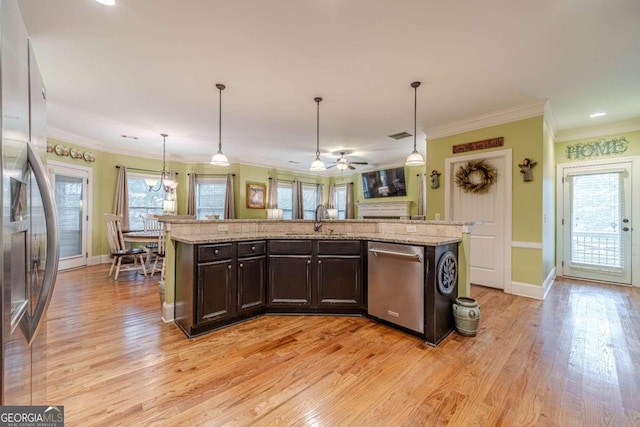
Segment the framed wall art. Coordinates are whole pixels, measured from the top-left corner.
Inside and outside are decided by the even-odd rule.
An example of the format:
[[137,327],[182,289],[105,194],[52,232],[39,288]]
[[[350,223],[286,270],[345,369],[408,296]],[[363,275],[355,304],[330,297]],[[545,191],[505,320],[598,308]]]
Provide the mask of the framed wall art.
[[266,191],[266,186],[262,184],[246,184],[246,200],[247,208],[258,209],[265,209]]

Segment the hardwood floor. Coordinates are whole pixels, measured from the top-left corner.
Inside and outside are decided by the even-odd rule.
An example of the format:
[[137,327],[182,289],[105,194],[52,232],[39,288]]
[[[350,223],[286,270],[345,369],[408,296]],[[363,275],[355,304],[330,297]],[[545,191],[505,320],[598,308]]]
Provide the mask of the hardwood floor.
[[429,347],[418,339],[361,317],[265,316],[188,341],[173,323],[163,325],[155,280],[124,272],[118,282],[108,279],[108,266],[102,265],[60,274],[48,316],[48,404],[65,405],[66,426],[131,426],[262,425],[465,426],[640,426],[640,289],[566,281],[557,281],[545,302],[507,295],[494,289],[474,287],[472,296],[478,300],[482,313],[478,335],[472,339],[452,333],[436,348]]

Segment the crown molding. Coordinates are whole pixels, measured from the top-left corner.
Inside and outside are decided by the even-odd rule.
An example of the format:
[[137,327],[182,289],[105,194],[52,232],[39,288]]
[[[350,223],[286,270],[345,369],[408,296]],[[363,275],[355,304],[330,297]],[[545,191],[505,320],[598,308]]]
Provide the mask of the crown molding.
[[555,140],[557,142],[562,142],[610,135],[633,131],[640,130],[640,118],[636,118],[630,120],[622,121],[595,126],[574,129],[557,132]]
[[[115,149],[112,145],[107,144],[69,132],[53,127],[48,127],[47,134],[48,132],[47,138],[58,140],[66,144],[76,144],[86,148],[88,148],[114,154],[123,154],[122,150]],[[139,150],[127,149],[126,155],[131,156],[157,160],[162,160],[162,153],[160,152],[141,151]],[[166,153],[166,160],[173,161],[185,162],[185,156],[177,156],[170,153]]]
[[427,129],[425,131],[429,139],[439,138],[463,133],[492,126],[499,125],[542,115],[545,113],[545,107],[547,100],[518,106],[453,122],[448,124]]

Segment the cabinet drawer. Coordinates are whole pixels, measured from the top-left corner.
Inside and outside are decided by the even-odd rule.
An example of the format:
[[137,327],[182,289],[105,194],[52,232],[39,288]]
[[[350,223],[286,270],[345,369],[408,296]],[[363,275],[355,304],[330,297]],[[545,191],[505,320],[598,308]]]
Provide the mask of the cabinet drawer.
[[325,241],[321,240],[318,243],[318,255],[359,255],[361,252],[361,245],[360,241],[348,240],[339,241],[337,240],[329,240]]
[[242,242],[238,243],[238,257],[244,257],[257,255],[261,255],[265,254],[266,246],[265,241],[254,241],[250,242]]
[[269,243],[270,254],[293,255],[310,255],[312,252],[312,240],[271,240]]
[[197,253],[198,262],[205,262],[216,261],[220,260],[231,259],[233,254],[233,243],[228,243],[226,244],[206,245],[202,245],[198,246]]

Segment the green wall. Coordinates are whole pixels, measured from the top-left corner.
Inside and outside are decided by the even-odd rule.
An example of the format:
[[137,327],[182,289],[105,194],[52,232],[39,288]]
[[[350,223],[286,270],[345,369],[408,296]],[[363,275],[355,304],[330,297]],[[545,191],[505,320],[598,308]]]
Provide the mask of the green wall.
[[[542,259],[553,259],[554,255],[553,243],[545,245],[543,239],[553,239],[553,234],[548,231],[553,222],[553,216],[548,216],[546,225],[543,220],[543,212],[548,214],[553,211],[553,200],[547,197],[547,204],[543,209],[543,195],[553,191],[553,154],[551,137],[545,141],[543,133],[543,116],[531,118],[431,140],[427,144],[427,171],[437,170],[443,173],[440,177],[441,185],[438,189],[427,188],[427,219],[434,219],[436,212],[444,218],[445,180],[445,159],[474,153],[452,154],[453,145],[500,137],[504,137],[504,146],[496,148],[477,151],[482,153],[506,149],[512,149],[512,189],[511,199],[512,215],[512,241],[540,244],[544,249],[512,248],[512,281],[541,286],[543,281],[553,267],[542,262]],[[528,182],[523,181],[518,165],[526,157],[538,163],[533,169],[533,181]]]
[[[297,180],[311,184],[324,184],[324,199],[328,200],[329,183],[361,182],[359,174],[330,177],[300,173],[250,165],[234,164],[227,167],[216,167],[206,163],[190,164],[174,161],[167,161],[167,169],[177,172],[178,190],[177,189],[178,214],[186,214],[186,199],[189,173],[224,175],[231,173],[235,174],[234,187],[236,217],[243,219],[266,219],[266,209],[251,209],[246,207],[246,184],[268,184],[268,178],[272,177],[284,180]],[[93,172],[92,192],[93,196],[91,209],[92,219],[91,237],[92,239],[91,256],[108,255],[109,250],[106,238],[106,230],[102,217],[104,213],[112,212],[118,171],[116,165],[125,165],[130,168],[162,170],[162,159],[150,159],[89,149],[76,144],[49,138],[48,143],[53,146],[61,144],[69,149],[76,148],[83,152],[92,152],[96,158],[95,162],[88,162],[58,155],[54,153],[45,153],[45,160],[52,160],[91,168]]]

